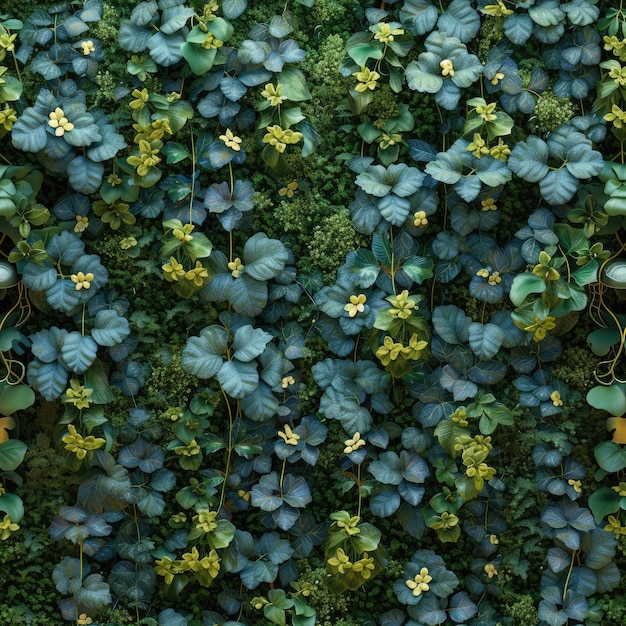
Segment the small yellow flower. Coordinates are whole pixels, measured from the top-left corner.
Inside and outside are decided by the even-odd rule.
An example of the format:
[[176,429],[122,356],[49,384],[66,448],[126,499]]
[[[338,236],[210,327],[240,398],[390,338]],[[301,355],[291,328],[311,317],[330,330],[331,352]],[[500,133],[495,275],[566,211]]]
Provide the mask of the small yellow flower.
[[194,268],[189,270],[185,273],[185,280],[191,283],[196,287],[200,288],[201,287],[208,282],[209,278],[208,270],[205,268],[199,260],[196,260]]
[[345,454],[349,454],[357,450],[366,444],[365,440],[361,436],[358,430],[352,437],[344,441],[345,447],[343,451]]
[[344,306],[344,310],[348,313],[351,318],[355,317],[359,313],[364,312],[365,308],[364,306],[367,299],[365,295],[361,293],[362,294],[356,295],[351,295],[349,303]]
[[95,52],[95,47],[93,41],[89,40],[88,40],[81,42],[80,46],[81,46],[83,54],[83,55],[88,56],[90,53]]
[[498,71],[493,77],[490,81],[490,83],[494,86],[498,85],[498,84],[505,76],[506,75],[502,72]]
[[408,579],[404,582],[408,588],[412,590],[412,595],[416,597],[421,595],[424,592],[426,592],[430,590],[429,584],[432,580],[432,576],[430,576],[428,568],[422,567],[419,573],[412,579]]
[[612,107],[611,112],[604,115],[603,119],[606,121],[612,122],[615,127],[619,129],[623,127],[624,123],[626,120],[626,111],[621,110],[619,106],[613,103]]
[[225,133],[219,136],[219,139],[223,141],[225,145],[235,151],[240,151],[241,147],[242,139],[239,137],[234,135],[230,129],[228,128]]
[[473,133],[473,141],[467,146],[467,150],[471,152],[476,158],[482,158],[482,156],[491,153],[480,133]]
[[177,562],[172,561],[171,557],[165,556],[162,558],[156,560],[155,571],[157,575],[163,576],[166,584],[169,585],[173,582],[175,575],[182,572],[182,571]]
[[203,8],[203,21],[212,21],[216,19],[216,14],[219,8],[219,3],[215,0],[211,0],[205,4]]
[[57,107],[53,112],[49,113],[49,117],[48,124],[50,127],[55,129],[55,135],[59,137],[63,136],[65,132],[69,132],[74,129],[74,125],[65,117],[63,109]]
[[497,4],[484,6],[481,10],[482,13],[493,17],[502,17],[507,16],[513,13],[513,10],[507,8],[502,0],[497,0]]
[[290,182],[284,187],[279,190],[278,194],[283,197],[292,198],[299,185],[297,181]]
[[78,616],[77,621],[77,625],[82,626],[87,626],[93,624],[92,618],[90,617],[85,613],[82,613]]
[[622,497],[626,496],[626,482],[620,482],[619,485],[615,486],[612,487],[612,490],[616,491],[620,497]]
[[185,224],[180,228],[173,228],[172,235],[182,243],[187,243],[192,241],[193,237],[192,232],[194,228],[194,224]]
[[130,108],[134,110],[139,110],[143,109],[146,105],[149,99],[149,94],[147,88],[143,88],[142,90],[134,89],[131,94],[135,99],[129,103]]
[[489,103],[484,106],[479,104],[476,108],[476,113],[486,122],[494,121],[498,118],[495,112],[496,107],[496,103]]
[[0,34],[0,60],[4,59],[6,52],[13,52],[15,48],[14,43],[17,37],[17,33],[10,35],[8,33]]
[[400,142],[401,142],[402,138],[401,134],[395,133],[389,133],[383,132],[381,136],[376,140],[382,150],[386,150]]
[[408,319],[413,313],[419,309],[414,299],[410,297],[408,290],[404,289],[401,293],[396,296],[391,296],[386,299],[392,304],[394,308],[389,309],[389,313],[392,317],[404,320]]
[[282,88],[282,84],[278,83],[275,88],[272,83],[267,83],[265,87],[261,94],[270,104],[271,106],[276,107],[283,103],[286,98],[285,96],[281,96],[280,93]]
[[386,45],[393,41],[394,41],[395,36],[400,36],[404,34],[404,29],[400,28],[393,28],[387,23],[380,23],[375,26],[379,30],[374,35],[374,39]]
[[550,398],[554,407],[560,407],[564,404],[559,391],[555,390],[550,394]]
[[576,493],[582,493],[582,485],[580,480],[568,479],[568,485],[570,485]]
[[508,157],[511,153],[510,149],[507,144],[505,144],[501,138],[498,139],[498,144],[490,149],[490,155],[495,159],[503,161],[506,161]]
[[75,217],[76,223],[73,230],[77,233],[84,232],[89,224],[89,220],[87,216],[77,215]]
[[535,342],[539,342],[545,338],[548,331],[553,330],[556,326],[554,317],[547,316],[544,320],[542,320],[535,316],[534,319],[535,323],[523,329],[527,332],[534,332],[533,339]]
[[293,376],[284,376],[281,382],[281,387],[286,390],[289,386],[294,385],[296,381],[295,380]]
[[206,509],[203,509],[199,511],[197,515],[193,516],[192,520],[195,524],[195,528],[204,532],[208,534],[217,528],[219,526],[215,520],[217,516],[217,511],[210,511]]
[[123,238],[120,242],[120,246],[123,250],[127,250],[138,245],[138,243],[135,237],[131,236]]
[[360,574],[363,579],[367,580],[371,577],[372,573],[375,569],[374,558],[369,556],[367,552],[363,552],[363,557],[352,565],[352,570]]
[[76,274],[72,274],[70,277],[71,281],[75,283],[75,288],[78,292],[82,289],[90,290],[91,284],[95,277],[93,273],[89,272],[86,274],[80,271]]
[[361,70],[352,74],[359,81],[355,88],[356,92],[366,92],[368,89],[372,91],[377,87],[377,82],[381,76],[377,71],[373,71],[366,67],[362,67]]
[[113,173],[107,177],[107,182],[113,187],[114,187],[122,183],[122,180],[117,174]]
[[484,567],[484,570],[487,575],[489,579],[492,579],[493,577],[498,575],[498,571],[495,566],[491,563],[487,563]]
[[184,276],[186,272],[183,266],[176,258],[172,256],[169,260],[169,262],[163,265],[162,268],[164,275],[165,280],[169,282],[174,282],[180,280]]
[[438,521],[431,525],[433,529],[438,530],[442,529],[445,530],[449,530],[453,528],[459,524],[459,518],[454,514],[443,510]]
[[266,126],[267,133],[263,138],[263,143],[267,143],[275,148],[280,153],[284,152],[287,144],[296,144],[303,138],[303,134],[299,132],[288,129],[283,130],[280,125]]
[[287,424],[284,425],[284,431],[278,431],[278,436],[283,439],[286,444],[291,445],[297,445],[300,438],[300,435],[292,431],[291,427]]
[[4,517],[0,523],[0,541],[4,541],[9,537],[12,532],[16,532],[20,528],[18,524],[11,521],[9,515],[5,513]]
[[499,540],[497,536],[498,535],[492,534],[489,536],[489,540],[492,545],[497,545],[499,544]]
[[215,37],[210,31],[206,33],[205,41],[201,43],[202,48],[210,50],[219,48],[223,46],[224,42]]
[[238,278],[243,271],[245,267],[240,258],[236,257],[234,261],[229,262],[227,265],[229,270],[231,270],[231,274],[234,278]]
[[195,456],[201,453],[201,449],[199,445],[194,438],[187,445],[175,447],[174,451],[177,455],[182,456],[190,457]]
[[388,365],[393,361],[395,361],[402,352],[403,348],[403,344],[394,341],[390,336],[386,336],[383,341],[383,345],[379,347],[376,353],[376,357],[380,360],[382,365],[386,367]]
[[62,441],[65,445],[65,449],[76,454],[77,458],[81,460],[84,459],[88,451],[96,450],[104,446],[107,441],[103,438],[97,438],[91,435],[84,437],[76,431],[74,424],[68,424],[68,433],[62,437]]
[[350,561],[349,557],[342,548],[338,548],[336,552],[334,557],[327,559],[327,563],[336,571],[341,574],[345,574],[348,570],[352,569],[353,564]]
[[17,118],[16,111],[11,108],[6,108],[0,112],[0,125],[7,131],[11,131],[14,123],[17,122]]
[[502,279],[498,271],[495,271],[489,275],[488,280],[488,284],[494,286],[501,283]]
[[413,225],[421,230],[427,229],[428,224],[428,220],[425,211],[421,210],[423,211],[418,211],[414,213],[413,217],[414,217]]
[[85,409],[89,407],[91,403],[90,397],[94,390],[86,388],[75,379],[70,380],[70,387],[65,392],[65,402],[73,405],[78,409]]
[[446,76],[453,77],[455,73],[453,66],[453,62],[449,59],[445,59],[440,62],[441,73],[443,77],[448,77]]
[[481,200],[481,209],[484,213],[485,212],[492,210],[493,211],[497,210],[497,206],[494,199],[492,198],[486,198],[488,199]]
[[609,523],[603,529],[608,532],[613,532],[617,536],[626,535],[626,527],[621,526],[621,521],[616,517],[610,514],[607,519]]

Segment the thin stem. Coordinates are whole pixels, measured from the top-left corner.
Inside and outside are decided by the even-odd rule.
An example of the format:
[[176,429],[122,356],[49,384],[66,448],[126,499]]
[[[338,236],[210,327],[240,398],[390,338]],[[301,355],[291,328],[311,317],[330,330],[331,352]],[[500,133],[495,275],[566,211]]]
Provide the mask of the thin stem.
[[357,469],[357,478],[358,500],[357,515],[360,519],[361,513],[362,502],[361,483],[361,464],[358,464]]
[[224,397],[229,417],[229,433],[227,453],[227,459],[221,491],[219,505],[217,510],[218,514],[220,512],[225,500],[225,494],[226,486],[230,470],[231,461],[233,446],[233,425],[234,421],[231,407],[227,396],[222,386],[220,384],[220,388]]

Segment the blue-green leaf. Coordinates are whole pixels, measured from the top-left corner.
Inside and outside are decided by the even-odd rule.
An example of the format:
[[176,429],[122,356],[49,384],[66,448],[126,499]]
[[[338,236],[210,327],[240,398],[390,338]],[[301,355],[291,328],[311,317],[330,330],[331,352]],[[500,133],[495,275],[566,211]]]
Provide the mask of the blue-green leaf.
[[216,375],[223,363],[223,356],[226,352],[228,340],[228,332],[220,326],[212,325],[202,330],[199,337],[191,337],[183,351],[181,364],[185,371],[201,378],[210,378]]
[[234,335],[233,346],[234,353],[233,356],[236,360],[248,362],[259,356],[265,349],[266,345],[271,341],[272,336],[260,329],[255,329],[249,324],[238,329]]
[[476,356],[483,360],[488,360],[495,356],[499,351],[504,339],[504,333],[499,327],[494,324],[489,323],[484,325],[477,322],[471,322],[469,329],[469,343],[472,350]]
[[399,15],[401,21],[406,28],[414,35],[422,35],[430,32],[435,26],[437,22],[438,14],[437,8],[428,0],[406,0],[400,10]]
[[257,232],[245,243],[243,254],[243,259],[245,266],[245,272],[254,279],[261,281],[269,280],[276,277],[284,268],[288,258],[288,253],[284,245],[280,241],[273,239],[269,239],[263,232]]
[[520,177],[529,182],[538,182],[546,177],[550,169],[547,164],[549,155],[548,146],[543,140],[534,135],[530,135],[526,142],[522,141],[517,143],[512,152],[508,160],[508,165],[513,172]]
[[97,354],[98,344],[90,337],[82,335],[77,331],[73,331],[66,336],[61,347],[61,353],[65,362],[72,371],[78,374],[84,373],[92,364],[95,360]]
[[247,0],[222,0],[222,10],[225,18],[231,20],[235,19],[245,12],[247,5]]
[[253,392],[259,383],[259,377],[256,365],[255,363],[247,363],[236,361],[226,361],[219,370],[216,376],[226,393],[232,398],[241,399]]
[[88,194],[95,193],[99,188],[102,181],[104,170],[104,166],[102,163],[93,161],[85,156],[79,155],[70,162],[67,168],[68,179],[73,189],[81,193]]
[[95,320],[95,325],[91,333],[92,336],[99,345],[109,347],[122,343],[125,338],[130,334],[130,327],[127,319],[119,315],[116,310],[112,309],[98,311]]
[[449,37],[455,37],[464,43],[468,42],[476,36],[480,28],[480,16],[470,3],[469,0],[453,0],[448,6],[444,13],[440,16],[437,25],[439,29]]

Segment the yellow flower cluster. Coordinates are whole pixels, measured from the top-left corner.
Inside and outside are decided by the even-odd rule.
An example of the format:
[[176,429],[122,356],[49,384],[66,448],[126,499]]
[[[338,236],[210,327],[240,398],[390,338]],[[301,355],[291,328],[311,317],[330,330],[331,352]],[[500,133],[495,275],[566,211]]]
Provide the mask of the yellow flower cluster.
[[151,143],[142,138],[139,142],[140,155],[132,155],[127,158],[128,164],[136,168],[137,175],[142,176],[146,176],[152,167],[159,163],[161,159],[158,155],[160,147],[153,148]]
[[358,313],[362,313],[365,309],[364,306],[367,299],[365,295],[361,293],[362,294],[356,295],[350,295],[350,301],[344,306],[344,310],[348,313],[349,317],[354,318]]
[[12,532],[19,530],[19,525],[11,521],[9,515],[5,513],[4,517],[0,523],[0,541],[4,541],[9,537]]
[[296,446],[300,439],[300,435],[294,432],[288,424],[285,424],[284,431],[278,431],[278,436],[288,445],[292,445]]
[[[358,430],[352,437],[344,441],[345,447],[343,451],[345,454],[349,454],[357,450],[366,444],[365,440],[361,436]],[[340,521],[336,523],[340,526]]]
[[53,112],[49,113],[49,117],[48,124],[50,127],[55,129],[55,135],[58,137],[64,136],[65,132],[69,132],[74,129],[74,124],[70,122],[65,116],[63,109],[58,106]]
[[206,34],[204,42],[202,42],[201,47],[209,50],[213,49],[217,49],[223,46],[224,42],[215,37],[209,30]]
[[17,122],[17,118],[16,111],[11,108],[6,108],[0,112],[0,124],[6,131],[10,131],[12,128],[14,123]]
[[441,73],[443,77],[453,77],[455,73],[452,60],[445,59],[440,62]]
[[93,390],[86,388],[75,379],[70,380],[70,387],[65,392],[65,401],[79,409],[85,409],[89,407],[91,403],[90,397],[92,394]]
[[404,582],[408,588],[412,590],[412,595],[416,597],[421,595],[423,592],[427,592],[430,588],[429,583],[433,580],[427,567],[422,567],[419,573],[412,579],[408,579]]
[[384,23],[380,23],[376,25],[378,31],[374,35],[374,39],[386,45],[387,45],[392,41],[394,41],[395,37],[403,35],[405,32],[403,28],[391,28],[390,24]]
[[89,272],[85,274],[81,270],[79,272],[70,276],[71,281],[75,283],[75,288],[78,292],[82,289],[90,290],[91,284],[95,277],[93,273]]
[[199,583],[203,586],[208,587],[217,576],[220,570],[220,561],[219,556],[215,550],[211,549],[208,555],[201,558],[198,549],[194,546],[191,551],[182,555],[182,559],[178,560],[174,560],[166,556],[160,559],[156,560],[155,572],[159,575],[164,577],[165,582],[168,586],[173,582],[175,575],[187,572],[194,572]]
[[536,316],[534,318],[534,323],[524,328],[525,332],[533,332],[533,339],[535,342],[539,342],[545,338],[547,334],[547,332],[556,328],[555,317],[548,316],[542,320]]
[[374,558],[369,556],[367,552],[363,552],[363,557],[354,563],[351,562],[349,557],[342,548],[337,548],[335,556],[327,559],[327,563],[330,567],[331,574],[345,574],[351,571],[358,573],[363,579],[367,580],[371,577],[372,573],[375,569]]
[[261,94],[269,103],[271,106],[276,107],[280,105],[286,98],[285,96],[281,96],[282,84],[278,83],[275,87],[272,83],[267,83],[265,87]]
[[419,340],[417,334],[413,334],[411,337],[407,346],[393,340],[390,336],[386,336],[383,341],[383,345],[379,347],[375,354],[380,361],[382,365],[386,366],[399,358],[406,360],[418,360],[429,343],[423,340]]
[[239,137],[234,135],[229,127],[225,132],[225,133],[219,136],[219,139],[223,141],[225,145],[235,151],[240,151],[241,147],[242,139]]
[[428,220],[425,211],[421,210],[414,213],[413,217],[414,217],[413,225],[421,230],[427,229],[428,224]]
[[263,142],[272,146],[280,153],[284,153],[287,144],[295,144],[304,138],[301,132],[294,131],[290,129],[282,129],[280,125],[266,126],[267,133],[263,138]]
[[389,309],[389,314],[393,317],[404,320],[408,319],[413,313],[419,309],[414,299],[410,297],[408,290],[404,290],[396,296],[392,296],[386,299],[393,305],[393,308]]
[[62,437],[62,441],[65,445],[65,449],[76,454],[77,458],[81,460],[85,458],[87,452],[96,450],[104,446],[107,441],[103,438],[97,438],[91,435],[84,437],[76,431],[74,424],[68,424],[68,433]]
[[81,42],[80,47],[81,45],[82,51],[84,56],[88,56],[91,53],[95,52],[95,48],[94,44],[92,40],[88,40]]
[[356,91],[361,93],[368,90],[373,91],[377,86],[377,82],[381,76],[377,71],[373,71],[366,67],[362,67],[360,71],[354,72],[352,75],[356,77],[357,81],[359,81],[355,88]]
[[615,127],[621,129],[626,121],[626,111],[624,111],[617,105],[613,103],[612,108],[610,113],[605,114],[603,118],[605,121],[612,122]]
[[227,266],[230,271],[231,269],[231,274],[234,278],[238,278],[245,268],[245,267],[240,258],[238,257],[233,260],[235,261],[230,261]]
[[214,520],[217,516],[217,511],[210,511],[206,509],[199,510],[197,515],[193,516],[192,520],[195,524],[196,528],[208,534],[217,528],[217,522]]
[[494,286],[501,283],[502,279],[498,271],[491,272],[486,268],[482,268],[476,272],[476,275],[487,279],[489,285]]

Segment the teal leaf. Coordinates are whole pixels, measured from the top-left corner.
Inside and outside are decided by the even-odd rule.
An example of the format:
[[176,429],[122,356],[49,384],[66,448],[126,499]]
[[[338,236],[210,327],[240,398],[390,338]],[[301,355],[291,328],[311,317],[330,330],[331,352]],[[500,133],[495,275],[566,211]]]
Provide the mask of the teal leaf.
[[82,335],[77,331],[73,331],[66,336],[61,347],[61,355],[71,371],[80,374],[84,373],[93,363],[97,355],[98,344],[90,337]]
[[[8,514],[12,522],[19,523],[24,515],[24,507],[21,498],[14,493],[6,492],[0,496],[0,510]],[[11,444],[22,444],[18,448],[22,447],[22,451],[17,452],[16,457],[22,456],[22,459],[27,450],[26,444],[18,440],[10,440]],[[4,466],[3,460],[5,456],[4,444],[0,444],[0,468],[5,471],[13,471]],[[17,447],[13,445],[8,447],[9,449]],[[8,457],[12,456],[12,452],[8,452]],[[15,467],[19,466],[20,460]]]
[[580,186],[578,179],[571,174],[566,168],[563,169],[550,171],[543,179],[539,181],[539,189],[544,199],[551,205],[559,205],[564,204],[572,198]]
[[167,13],[167,20],[161,23],[159,27],[159,30],[166,35],[172,35],[183,28],[189,18],[193,16],[195,12],[193,8],[189,8],[178,5],[174,8],[170,9]]
[[464,590],[453,595],[450,599],[447,609],[447,613],[450,619],[457,623],[467,622],[478,613],[478,607],[475,602],[473,602]]
[[448,343],[453,344],[466,343],[469,339],[469,329],[472,322],[471,318],[465,315],[463,310],[453,305],[438,306],[434,309],[432,318],[434,329],[441,338]]
[[70,279],[58,279],[46,292],[46,298],[49,304],[55,309],[69,314],[73,312],[81,302],[81,297],[80,292],[75,289],[75,285]]
[[589,390],[586,397],[588,404],[597,409],[602,409],[614,416],[621,416],[626,414],[626,394],[625,396],[626,385],[614,383],[612,385],[606,386],[596,386]]
[[442,152],[437,154],[436,159],[428,162],[425,168],[426,173],[436,180],[451,185],[456,183],[461,179],[464,166],[462,159],[456,152]]
[[[442,88],[444,81],[442,76],[430,73],[421,69],[417,61],[411,61],[407,66],[405,73],[408,87],[413,90],[423,93],[435,94]],[[429,53],[422,53],[420,56]]]
[[299,102],[311,99],[311,94],[307,86],[304,74],[298,69],[289,67],[282,70],[279,74],[279,81],[282,85],[281,94],[291,101],[295,102]]
[[394,485],[400,485],[402,478],[400,459],[395,452],[390,451],[379,454],[379,459],[370,463],[367,470],[372,474],[377,481],[383,484]]
[[284,268],[288,258],[288,252],[284,245],[280,241],[273,239],[269,239],[263,232],[258,232],[248,239],[244,246],[243,255],[243,259],[245,266],[245,273],[259,281],[266,281],[276,277]]
[[225,391],[231,398],[241,399],[252,393],[259,383],[259,377],[256,365],[255,363],[245,363],[237,361],[226,361],[215,375]]
[[152,29],[146,26],[134,24],[128,21],[123,21],[119,28],[118,37],[118,43],[122,49],[132,53],[138,53],[143,51],[147,48],[153,33]]
[[[18,439],[10,439],[0,443],[0,469],[3,471],[13,471],[21,464],[28,449],[26,444]],[[2,505],[4,504],[9,506],[11,502],[11,498],[5,498],[10,493],[4,493],[0,498],[0,510],[8,511]],[[13,521],[19,521],[11,519]]]
[[406,28],[414,35],[423,35],[433,30],[439,16],[437,8],[428,0],[406,0],[400,10],[399,15],[401,21]]
[[481,360],[488,360],[495,356],[499,351],[504,339],[504,331],[500,329],[497,325],[489,323],[484,325],[477,322],[471,322],[469,329],[469,343],[473,353]]
[[471,6],[469,0],[453,0],[448,6],[444,13],[440,16],[437,25],[439,29],[449,37],[455,37],[464,43],[468,42],[476,36],[480,28],[480,17],[476,10]]
[[33,262],[29,262],[25,267],[21,277],[25,286],[34,291],[44,291],[50,288],[57,281],[57,271],[53,268]]
[[119,315],[116,310],[112,309],[98,311],[95,320],[95,325],[91,332],[92,336],[99,345],[109,347],[122,343],[125,338],[130,334],[130,327],[127,319]]
[[372,496],[369,501],[369,507],[372,513],[377,516],[383,518],[393,515],[399,507],[401,502],[401,498],[399,494],[396,490],[388,489],[382,489]]
[[101,184],[105,166],[101,163],[93,161],[85,156],[79,155],[70,162],[67,168],[68,179],[73,189],[81,193],[88,194],[95,193],[99,188]]
[[122,135],[117,132],[112,124],[107,123],[99,125],[101,140],[95,145],[90,146],[86,153],[90,161],[101,162],[114,158],[118,152],[124,149],[127,145]]
[[38,360],[33,360],[28,367],[28,381],[33,387],[37,391],[47,400],[52,401],[58,399],[65,390],[68,383],[68,371],[59,363],[42,363]]
[[27,152],[38,152],[44,149],[48,140],[46,129],[46,117],[41,113],[32,107],[27,107],[14,124],[11,133],[11,139],[14,146],[18,149]]
[[223,0],[222,5],[222,10],[225,18],[231,20],[235,19],[244,13],[247,7],[247,0]]
[[182,354],[181,366],[188,372],[202,379],[211,378],[216,375],[222,365],[228,342],[228,332],[220,326],[212,325],[202,330],[199,337],[191,337],[187,342]]
[[526,142],[522,141],[517,143],[512,152],[507,162],[511,170],[518,176],[529,182],[538,182],[546,177],[549,171],[547,163],[549,155],[548,145],[541,139],[534,135],[530,135]]
[[430,471],[427,463],[420,455],[404,450],[402,450],[400,454],[400,471],[403,479],[411,483],[415,483],[419,484],[423,483],[430,474]]
[[171,35],[167,35],[160,32],[151,35],[148,42],[148,47],[150,51],[150,55],[157,64],[167,67],[173,65],[182,59],[181,47],[185,42],[184,36],[179,33]]
[[254,329],[250,324],[239,328],[234,335],[233,346],[234,353],[233,356],[237,360],[246,362],[251,361],[262,354],[267,344],[272,340],[272,336],[260,329]]
[[130,18],[130,22],[135,25],[146,26],[150,24],[157,15],[158,11],[158,3],[154,0],[148,0],[141,2],[133,8]]
[[241,276],[231,282],[228,289],[228,299],[236,312],[252,317],[260,314],[267,303],[268,297],[267,285],[265,281],[256,280],[244,272]]

